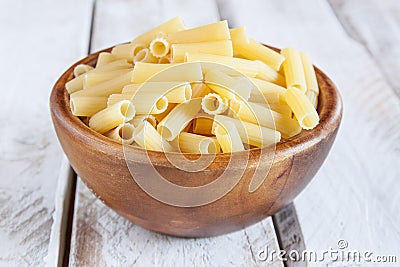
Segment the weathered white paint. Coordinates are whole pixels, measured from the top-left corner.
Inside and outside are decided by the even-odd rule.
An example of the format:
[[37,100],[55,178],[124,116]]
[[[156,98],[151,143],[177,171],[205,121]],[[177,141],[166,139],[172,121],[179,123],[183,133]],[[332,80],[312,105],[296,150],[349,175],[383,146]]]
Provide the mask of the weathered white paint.
[[1,173],[0,186],[0,266],[44,266],[43,258],[47,253],[54,204],[54,195],[62,154],[51,124],[48,105],[48,97],[55,80],[70,63],[84,54],[87,41],[89,18],[91,8],[90,1],[51,1],[47,0],[31,1],[0,1],[0,56],[1,60],[0,73],[2,100],[0,107],[0,166]]
[[[257,258],[257,251],[268,245],[270,249],[279,249],[271,218],[244,230],[231,234],[213,238],[195,239],[185,239],[166,236],[148,231],[131,223],[118,215],[93,196],[83,183],[78,182],[71,246],[70,262],[71,266],[113,266],[117,265],[128,266],[134,265],[141,266],[222,266],[236,265],[243,266],[255,266],[260,263]],[[121,42],[129,40],[138,34],[178,14],[183,16],[189,27],[213,22],[219,20],[216,3],[212,0],[202,1],[137,1],[133,2],[121,1],[97,1],[92,48],[93,51]],[[282,266],[282,262],[274,262],[271,266]]]
[[[281,1],[226,1],[220,1],[220,7],[229,6],[223,17],[229,19],[234,26],[246,25],[250,35],[261,41],[280,47],[294,46],[308,52],[319,67],[326,71],[338,87],[342,95],[344,104],[344,118],[335,144],[324,165],[311,183],[295,202],[306,243],[306,248],[321,251],[330,247],[337,248],[336,244],[339,239],[347,239],[350,249],[369,249],[376,254],[396,254],[400,257],[397,247],[400,239],[399,215],[400,211],[400,184],[398,178],[400,174],[399,162],[400,154],[400,128],[399,124],[400,110],[400,102],[381,73],[381,69],[377,66],[364,47],[349,37],[340,24],[327,2],[318,0],[294,1],[285,0]],[[394,74],[400,71],[395,65],[387,65],[394,68]],[[382,41],[375,38],[376,43]]]
[[339,19],[349,35],[365,45],[367,49],[385,76],[388,83],[396,92],[400,97],[400,75],[397,74],[400,67],[400,4],[398,0],[387,0],[383,1],[377,0],[329,0],[330,3]]

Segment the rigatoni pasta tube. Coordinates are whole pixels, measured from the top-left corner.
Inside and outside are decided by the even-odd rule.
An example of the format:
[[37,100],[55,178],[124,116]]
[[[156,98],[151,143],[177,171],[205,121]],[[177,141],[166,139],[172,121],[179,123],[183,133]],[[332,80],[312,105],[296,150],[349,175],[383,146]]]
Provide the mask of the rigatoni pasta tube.
[[135,55],[133,59],[133,63],[144,62],[150,63],[154,63],[158,62],[158,59],[151,54],[148,48],[143,48]]
[[[237,71],[246,76],[252,77],[256,77],[259,72],[260,67],[258,63],[254,61],[244,59],[225,56],[214,55],[198,53],[187,53],[185,60],[187,62],[194,62],[198,61],[203,62],[216,63],[214,64],[208,64],[208,67],[212,69],[216,68],[216,65],[219,64],[224,65],[234,70],[236,70],[228,74],[238,75]],[[224,70],[225,73],[229,70]]]
[[214,120],[214,117],[211,115],[205,114],[196,118],[193,122],[193,133],[210,136],[210,135],[214,135],[212,133],[212,128]]
[[145,121],[142,122],[144,123],[139,124],[136,128],[134,134],[134,138],[136,143],[141,147],[147,150],[160,151],[169,152],[174,151],[173,147],[161,137],[161,136],[157,131],[149,122]]
[[132,71],[130,71],[122,75],[116,77],[112,79],[98,84],[87,88],[84,90],[79,91],[74,93],[73,95],[80,96],[108,96],[111,94],[120,93],[123,87],[128,84],[131,83],[132,79]]
[[300,56],[304,72],[306,84],[307,91],[311,91],[315,92],[315,95],[318,96],[319,92],[319,88],[317,79],[313,65],[309,57],[306,53],[302,52],[300,52]]
[[112,54],[108,52],[101,52],[98,57],[97,60],[96,64],[96,68],[98,68],[114,61],[118,60],[119,58],[115,55]]
[[258,72],[256,76],[256,78],[275,83],[282,86],[285,86],[285,78],[279,73],[263,62],[259,61],[260,60],[255,60],[255,62],[257,62],[259,66]]
[[269,109],[264,106],[254,103],[249,102],[247,103],[240,101],[239,100],[240,106],[239,110],[236,112],[236,116],[241,120],[260,125],[261,126],[273,129],[275,129],[281,133],[284,138],[288,138],[297,134],[301,131],[301,127],[297,121],[287,116],[281,114]]
[[202,98],[202,102],[201,103],[203,111],[211,115],[220,114],[224,112],[228,107],[228,104],[226,98],[224,102],[220,95],[214,93],[210,93],[208,94]]
[[201,109],[201,98],[196,98],[198,99],[193,99],[184,103],[179,104],[164,118],[160,122],[157,127],[158,132],[163,136],[166,140],[171,141],[176,138],[179,134]]
[[238,99],[243,100],[248,100],[250,96],[251,90],[252,92],[254,86],[247,78],[241,77],[232,77],[218,70],[213,70],[215,71],[210,71],[206,73],[204,77],[204,81],[208,87],[223,97],[234,100]]
[[186,53],[201,53],[232,57],[233,55],[232,43],[231,40],[222,40],[224,41],[204,42],[195,43],[179,44],[173,44],[171,47],[171,56],[173,62],[184,62]]
[[302,128],[307,130],[312,129],[319,123],[319,118],[318,114],[316,110],[310,101],[305,94],[294,88],[290,86],[287,90],[284,96],[288,105],[292,110],[297,120]]
[[209,87],[204,83],[202,81],[200,82],[193,82],[191,83],[192,93],[192,98],[198,98],[203,97],[209,93],[211,93],[211,91]]
[[132,95],[138,91],[145,92],[158,93],[167,97],[169,103],[182,103],[186,101],[191,99],[192,95],[192,90],[189,82],[146,82],[141,84],[131,84],[126,86],[122,89],[122,93],[127,94],[131,93]]
[[274,144],[280,141],[281,137],[280,132],[274,130],[269,128],[264,127],[251,123],[242,121],[238,119],[232,118],[222,115],[215,115],[214,120],[214,124],[213,128],[215,133],[215,127],[219,124],[223,125],[225,121],[233,122],[237,129],[243,143],[244,143],[258,147],[261,147],[269,145]]
[[269,104],[274,103],[285,103],[284,100],[283,94],[284,94],[286,90],[287,89],[283,87],[276,84],[259,79],[255,78],[249,78],[251,82],[255,85],[252,90],[250,96],[249,101],[251,102],[264,103],[268,102]]
[[73,115],[78,116],[87,116],[89,117],[93,115],[101,110],[106,108],[107,106],[107,97],[90,97],[85,96],[79,97],[80,96],[74,97],[70,96],[70,107]]
[[318,103],[318,97],[316,93],[316,92],[309,90],[307,92],[306,90],[306,95],[308,99],[309,99],[311,103],[314,107],[316,109],[317,109]]
[[226,20],[218,22],[209,24],[194,28],[186,30],[174,32],[167,35],[167,39],[171,44],[180,43],[189,43],[206,42],[215,41],[226,40],[230,39],[230,34],[227,21]]
[[156,127],[157,123],[157,122],[154,116],[150,114],[146,115],[137,115],[131,120],[128,122],[134,125],[136,127],[144,121],[146,121],[150,123],[153,127]]
[[102,134],[116,127],[123,122],[131,120],[135,115],[135,108],[131,102],[127,100],[123,100],[107,108],[102,110],[91,117],[89,121],[89,127],[98,132]]
[[157,58],[161,58],[165,56],[169,53],[170,46],[167,40],[163,37],[156,37],[156,38],[152,40],[149,46],[149,50],[152,55]]
[[147,47],[143,44],[137,43],[131,44],[133,43],[126,43],[128,44],[123,44],[113,47],[111,54],[115,55],[118,58],[128,59],[128,62],[133,62],[133,59],[138,52]]
[[306,83],[303,66],[299,52],[294,48],[286,48],[281,50],[281,54],[286,58],[283,64],[283,67],[286,83],[287,88],[293,87],[304,93],[306,92]]
[[166,97],[159,93],[155,92],[145,92],[141,91],[133,94],[128,93],[124,94],[113,94],[109,97],[107,105],[110,106],[114,105],[114,103],[124,100],[130,100],[133,104],[135,106],[136,114],[146,115],[149,114],[158,114],[162,113],[167,109],[168,105],[168,101]]
[[133,76],[132,83],[143,83],[147,81],[157,82],[166,81],[180,81],[184,82],[201,81],[203,77],[202,71],[200,63],[195,62],[195,63],[169,64],[154,64],[138,62],[135,66],[133,70]]
[[247,38],[246,30],[244,26],[241,27],[230,29],[230,32],[232,43],[234,54],[235,55],[239,55],[238,51],[237,50],[238,46],[246,45],[249,41],[248,36]]
[[110,80],[127,73],[133,69],[118,69],[120,70],[115,70],[107,72],[91,72],[86,74],[85,77],[83,84],[83,89],[89,88],[100,83]]
[[132,124],[128,123],[122,123],[112,130],[109,131],[105,133],[105,137],[106,136],[120,143],[125,144],[132,144],[134,141],[134,136],[133,136],[135,128]]
[[85,78],[85,75],[87,75],[90,73],[99,73],[120,69],[124,69],[132,67],[132,65],[128,63],[126,59],[122,59],[124,60],[119,60],[102,66],[94,69],[69,81],[65,84],[67,92],[71,94],[78,91],[83,89],[84,82]]
[[132,42],[133,43],[139,43],[148,44],[161,32],[165,34],[167,34],[183,30],[185,29],[184,23],[181,17],[175,17],[170,20],[146,32],[135,38]]
[[212,154],[217,153],[219,149],[218,148],[216,142],[211,138],[196,134],[184,132],[182,132],[177,136],[180,151],[184,153],[207,154]]
[[225,121],[220,124],[216,125],[215,132],[216,138],[221,148],[224,153],[228,153],[242,151],[244,150],[244,147],[238,131],[234,123],[230,121]]
[[89,65],[85,64],[80,64],[75,67],[73,72],[75,77],[77,77],[86,73],[90,71],[91,70],[93,70],[93,67]]
[[285,57],[273,50],[263,45],[257,41],[251,38],[248,38],[248,43],[244,43],[238,44],[234,47],[234,52],[239,54],[243,57],[252,60],[259,60],[263,62],[273,68],[274,70],[279,71],[282,64],[285,59]]

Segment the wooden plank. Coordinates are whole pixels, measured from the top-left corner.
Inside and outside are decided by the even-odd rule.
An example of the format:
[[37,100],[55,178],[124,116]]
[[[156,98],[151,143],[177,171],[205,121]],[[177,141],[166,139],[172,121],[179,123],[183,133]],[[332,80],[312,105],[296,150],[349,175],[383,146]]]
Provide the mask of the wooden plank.
[[91,10],[90,1],[68,1],[55,2],[42,0],[36,1],[0,1],[0,33],[2,37],[0,44],[0,56],[2,60],[0,67],[3,103],[0,107],[0,122],[3,126],[0,130],[0,167],[1,171],[0,188],[0,266],[42,266],[46,263],[43,260],[47,253],[54,206],[54,200],[56,185],[62,154],[51,124],[48,107],[48,95],[56,78],[72,62],[84,54],[87,42],[88,18]]
[[327,2],[318,0],[294,1],[287,0],[279,1],[220,1],[219,7],[228,6],[230,11],[222,15],[231,21],[233,26],[246,25],[250,35],[263,42],[280,47],[294,46],[310,53],[317,65],[324,69],[338,86],[344,102],[344,118],[334,146],[324,165],[311,183],[295,202],[307,249],[319,251],[335,248],[339,239],[346,239],[350,249],[371,250],[375,255],[379,253],[396,254],[396,245],[400,239],[400,231],[396,220],[400,211],[398,192],[400,170],[398,166],[400,138],[400,127],[398,120],[400,113],[400,103],[381,73],[379,68],[370,57],[364,47],[350,38],[341,26]]
[[400,46],[398,45],[400,42],[400,1],[396,0],[387,0],[383,1],[375,0],[328,0],[340,21],[350,36],[360,42],[365,46],[380,68],[385,76],[387,81],[392,87],[400,97],[400,77],[397,72],[400,68]]
[[[167,236],[148,231],[131,223],[108,208],[89,191],[84,184],[78,181],[75,211],[71,244],[70,264],[74,266],[111,266],[118,265],[129,266],[133,265],[142,266],[169,266],[173,264],[179,266],[218,266],[237,265],[256,266],[261,263],[256,256],[258,252],[266,247],[270,249],[279,250],[278,244],[271,217],[247,229],[230,234],[213,238],[193,239],[184,239]],[[93,51],[118,43],[128,41],[138,34],[178,14],[184,14],[188,27],[218,21],[219,17],[215,2],[211,0],[194,2],[174,0],[166,2],[154,1],[141,1],[129,2],[121,1],[97,1],[92,46]],[[282,266],[282,262],[276,261],[269,266]]]

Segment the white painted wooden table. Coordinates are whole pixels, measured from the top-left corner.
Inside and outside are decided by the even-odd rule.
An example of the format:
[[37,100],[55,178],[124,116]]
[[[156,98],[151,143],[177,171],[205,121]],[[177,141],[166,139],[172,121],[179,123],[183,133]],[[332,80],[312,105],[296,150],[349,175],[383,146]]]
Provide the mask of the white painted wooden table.
[[[201,239],[184,239],[169,237],[154,233],[134,225],[118,215],[96,199],[78,179],[75,191],[67,164],[60,167],[63,157],[51,124],[48,108],[48,97],[52,85],[67,66],[90,52],[132,39],[137,34],[175,15],[183,15],[189,27],[228,18],[230,26],[246,25],[250,35],[263,42],[279,47],[294,46],[310,53],[316,64],[328,73],[340,89],[344,103],[344,115],[342,125],[333,148],[325,163],[312,182],[294,202],[303,234],[306,249],[321,252],[337,245],[338,240],[345,239],[352,250],[370,250],[376,255],[395,255],[400,263],[400,166],[400,60],[400,2],[396,0],[345,0],[265,1],[213,0],[192,1],[176,0],[118,0],[28,1],[18,0],[12,1],[0,0],[0,72],[2,84],[3,103],[0,107],[0,171],[0,266],[44,266],[46,255],[50,267],[59,262],[73,266],[259,266],[282,266],[283,262],[266,263],[258,259],[257,252],[267,246],[278,249],[277,235],[271,217],[242,231],[218,237]],[[281,239],[286,237],[278,219],[274,221]],[[351,263],[342,264],[331,262],[324,266],[351,266]],[[281,244],[296,241],[293,236],[287,240],[280,240]],[[68,205],[72,201],[73,213],[68,216]],[[309,262],[312,267],[321,264]],[[59,234],[70,231],[70,235]]]

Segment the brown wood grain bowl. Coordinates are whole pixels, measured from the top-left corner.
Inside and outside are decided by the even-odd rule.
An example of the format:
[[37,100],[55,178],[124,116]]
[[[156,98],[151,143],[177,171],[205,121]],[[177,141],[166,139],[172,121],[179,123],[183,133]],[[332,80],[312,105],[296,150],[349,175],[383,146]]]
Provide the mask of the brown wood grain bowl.
[[[151,230],[166,234],[185,237],[202,237],[222,234],[238,230],[255,223],[275,213],[293,200],[306,186],[314,176],[324,161],[335,139],[342,116],[342,101],[335,85],[321,70],[315,68],[320,88],[318,112],[320,116],[320,124],[311,131],[302,131],[299,135],[277,144],[276,151],[270,171],[265,170],[266,178],[259,188],[251,193],[247,191],[255,168],[253,163],[260,155],[260,149],[252,149],[246,171],[236,186],[223,197],[209,204],[197,207],[176,207],[161,202],[146,194],[133,179],[126,164],[122,146],[116,142],[92,130],[78,118],[72,115],[69,105],[69,96],[65,89],[65,83],[73,78],[73,68],[78,64],[95,64],[99,53],[111,49],[106,49],[90,55],[71,66],[57,81],[51,93],[50,102],[51,115],[59,141],[73,168],[90,190],[102,201],[111,208],[134,223]],[[218,177],[225,168],[231,156],[220,153],[205,171],[190,173],[179,170],[170,164],[162,152],[147,151],[137,147],[129,146],[130,163],[141,169],[146,162],[142,160],[147,153],[158,171],[171,182],[190,187],[208,183]],[[188,155],[189,158],[196,158],[196,155]]]

